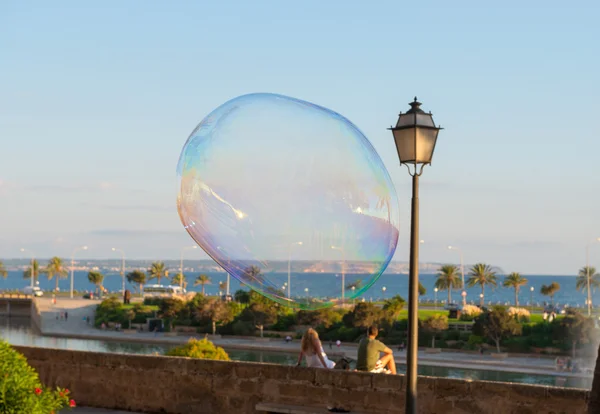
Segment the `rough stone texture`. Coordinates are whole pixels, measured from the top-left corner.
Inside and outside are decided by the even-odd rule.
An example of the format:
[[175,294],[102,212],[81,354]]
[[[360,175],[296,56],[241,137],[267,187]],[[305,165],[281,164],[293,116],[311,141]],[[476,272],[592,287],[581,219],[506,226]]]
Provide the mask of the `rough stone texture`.
[[[39,372],[44,384],[69,388],[80,405],[152,413],[214,413],[227,414],[254,413],[256,404],[260,402],[299,405],[336,405],[371,413],[403,413],[405,377],[252,363],[199,360],[165,357],[109,354],[27,347],[16,347]],[[581,390],[528,385],[459,380],[443,378],[419,377],[419,413],[442,414],[534,414],[585,413],[589,392]]]

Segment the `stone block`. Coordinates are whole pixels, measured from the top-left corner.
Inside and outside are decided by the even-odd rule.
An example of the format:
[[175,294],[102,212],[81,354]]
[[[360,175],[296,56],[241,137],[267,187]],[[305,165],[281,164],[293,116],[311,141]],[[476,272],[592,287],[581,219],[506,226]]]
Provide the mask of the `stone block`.
[[372,388],[375,390],[392,390],[404,392],[405,385],[404,384],[404,376],[396,375],[392,375],[372,374]]

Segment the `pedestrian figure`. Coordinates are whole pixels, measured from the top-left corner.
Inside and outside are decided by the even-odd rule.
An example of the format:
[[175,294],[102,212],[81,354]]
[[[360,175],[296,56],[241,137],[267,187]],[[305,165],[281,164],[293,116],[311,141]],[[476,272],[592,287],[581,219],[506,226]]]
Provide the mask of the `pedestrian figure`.
[[336,342],[337,347],[339,348],[341,346],[341,342],[342,341],[338,340]]
[[68,320],[68,312],[65,312],[65,320]]
[[329,348],[332,349],[333,343],[333,341],[331,340],[329,340]]
[[404,342],[400,342],[402,343],[400,344],[398,350],[399,348],[399,351],[403,352],[405,348],[405,346]]

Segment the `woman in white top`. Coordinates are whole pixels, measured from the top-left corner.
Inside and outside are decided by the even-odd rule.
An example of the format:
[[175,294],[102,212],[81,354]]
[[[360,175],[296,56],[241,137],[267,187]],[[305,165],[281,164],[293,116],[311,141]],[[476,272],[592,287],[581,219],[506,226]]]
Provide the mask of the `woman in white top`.
[[308,367],[323,368],[333,368],[336,364],[327,358],[327,356],[323,349],[321,342],[319,339],[318,334],[314,329],[310,328],[303,335],[301,343],[301,351],[298,360],[297,366],[299,366],[304,356]]

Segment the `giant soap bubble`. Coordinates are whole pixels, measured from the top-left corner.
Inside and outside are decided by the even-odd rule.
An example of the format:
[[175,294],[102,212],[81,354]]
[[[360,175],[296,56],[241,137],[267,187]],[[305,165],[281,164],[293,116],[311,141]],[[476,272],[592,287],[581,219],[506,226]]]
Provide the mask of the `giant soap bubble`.
[[370,287],[386,268],[395,251],[399,230],[396,192],[384,164],[368,140],[353,123],[341,115],[323,107],[286,96],[259,93],[241,96],[225,103],[206,116],[189,137],[182,151],[178,165],[178,210],[184,227],[201,248],[231,275],[250,288],[284,305],[305,309],[315,309],[353,300]]

